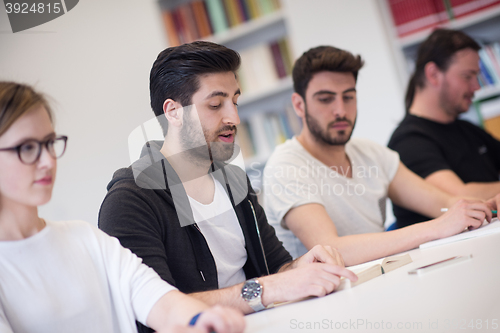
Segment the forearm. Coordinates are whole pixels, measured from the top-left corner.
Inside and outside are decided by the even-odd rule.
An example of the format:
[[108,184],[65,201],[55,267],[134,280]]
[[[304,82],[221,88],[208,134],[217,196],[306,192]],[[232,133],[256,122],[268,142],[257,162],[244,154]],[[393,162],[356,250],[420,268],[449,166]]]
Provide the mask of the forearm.
[[148,316],[147,321],[148,326],[159,332],[163,331],[164,332],[169,331],[169,329],[176,325],[187,326],[192,318],[197,314],[207,309],[209,307],[202,302],[192,297],[190,297],[178,291],[174,290],[167,293],[155,303]]
[[433,234],[430,223],[422,222],[408,227],[387,232],[361,234],[338,237],[332,237],[328,243],[322,243],[322,245],[329,245],[338,250],[341,254],[344,260],[346,267],[358,264],[410,250],[417,247],[421,244],[437,238]]
[[482,183],[473,182],[469,183],[465,183],[458,195],[466,197],[472,197],[481,199],[486,200],[491,198],[495,196],[500,193],[500,182]]
[[241,297],[241,290],[243,286],[243,283],[241,283],[230,287],[208,291],[193,293],[188,295],[211,306],[218,305],[227,306],[233,308],[238,309],[245,314],[252,313],[253,311]]

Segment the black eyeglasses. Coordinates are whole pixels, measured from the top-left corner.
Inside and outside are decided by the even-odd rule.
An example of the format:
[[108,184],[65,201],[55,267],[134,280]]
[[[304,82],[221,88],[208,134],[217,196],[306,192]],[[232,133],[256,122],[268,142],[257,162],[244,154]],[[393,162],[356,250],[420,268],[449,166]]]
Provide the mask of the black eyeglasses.
[[28,140],[15,147],[7,148],[1,148],[0,151],[17,151],[18,156],[21,162],[25,164],[30,165],[35,164],[39,159],[41,155],[42,147],[43,145],[52,157],[57,159],[63,155],[65,151],[68,137],[66,136],[61,136],[49,139],[44,141],[40,141],[33,139]]

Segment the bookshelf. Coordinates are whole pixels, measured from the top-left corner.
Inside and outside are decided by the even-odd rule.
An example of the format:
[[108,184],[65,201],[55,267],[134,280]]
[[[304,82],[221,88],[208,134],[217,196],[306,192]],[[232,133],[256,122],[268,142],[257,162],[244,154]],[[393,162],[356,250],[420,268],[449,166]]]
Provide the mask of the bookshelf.
[[[261,172],[275,146],[295,134],[301,129],[297,126],[298,118],[291,111],[291,95],[293,91],[291,72],[294,58],[291,52],[292,48],[288,39],[287,18],[279,0],[160,0],[160,7],[164,20],[166,32],[170,46],[190,41],[193,36],[197,36],[196,40],[205,40],[224,45],[239,52],[242,60],[242,64],[238,75],[242,92],[238,102],[238,108],[241,121],[238,131],[237,142],[241,147],[246,169],[256,191],[260,191]],[[205,15],[210,24],[211,34],[202,33],[202,29],[187,34],[183,33],[184,28],[174,24],[177,19],[189,11],[195,12],[200,3],[204,5]],[[218,19],[226,23],[214,22],[209,8],[219,8]],[[268,8],[257,15],[247,15],[252,7]],[[241,15],[237,20],[234,8],[247,9],[247,14]],[[217,32],[215,26],[220,26]],[[183,21],[188,22],[189,18]]]
[[[468,14],[462,11],[456,18],[439,14],[442,21],[433,25],[423,27],[403,36],[399,36],[391,10],[390,5],[391,0],[378,0],[380,11],[384,19],[386,28],[391,40],[391,45],[400,76],[401,83],[405,87],[414,68],[414,63],[419,46],[436,27],[448,28],[463,31],[478,41],[484,47],[490,47],[495,43],[500,42],[500,0],[464,0],[458,1],[463,6],[472,3],[479,5],[484,5],[484,8],[475,8]],[[484,101],[488,101],[488,108],[491,109],[492,99],[498,99],[498,107],[500,116],[500,75],[499,68],[491,65],[487,70],[493,77],[495,71],[497,79],[485,83],[484,70],[479,76],[482,88],[475,93],[474,102],[469,111],[463,115],[465,119],[487,128],[485,124],[492,113],[485,115],[481,113],[481,106]],[[500,64],[500,54],[495,59],[482,55],[480,60],[495,61]],[[427,1],[441,1],[445,4],[453,4],[455,0],[423,0]],[[403,1],[412,2],[412,0],[404,0]],[[494,131],[500,131],[500,127]]]

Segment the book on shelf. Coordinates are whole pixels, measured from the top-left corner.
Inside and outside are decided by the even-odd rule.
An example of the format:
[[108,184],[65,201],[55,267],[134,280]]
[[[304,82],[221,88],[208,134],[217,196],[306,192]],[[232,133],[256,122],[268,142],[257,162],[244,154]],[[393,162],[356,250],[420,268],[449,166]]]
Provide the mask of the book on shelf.
[[444,0],[449,2],[451,9],[451,18],[454,19],[474,13],[496,5],[500,4],[500,0]]
[[339,287],[336,289],[337,291],[351,288],[361,284],[370,280],[374,278],[382,275],[413,262],[411,257],[408,253],[403,255],[387,257],[388,258],[383,259],[381,263],[372,265],[367,268],[359,269],[359,266],[366,267],[366,264],[350,267],[346,267],[351,270],[358,276],[358,280],[356,282],[352,282],[346,278],[342,278]]
[[495,6],[500,5],[500,0],[387,0],[391,12],[398,36],[403,37],[419,31],[425,29],[434,27],[455,19]]
[[238,73],[238,77],[242,92],[246,94],[251,93],[264,91],[276,85],[280,79],[283,79],[291,74],[289,64],[291,58],[287,40],[285,38],[278,41],[273,42],[269,44],[260,44],[246,49],[240,52],[241,60],[241,65]]
[[490,85],[500,85],[500,52],[495,51],[500,50],[500,46],[497,42],[492,44],[483,46],[483,48],[479,50],[480,62],[479,64],[480,68],[480,72],[478,76],[479,82],[482,87]]
[[175,46],[201,39],[224,32],[229,29],[249,21],[271,13],[281,8],[280,0],[191,0],[173,8],[163,9],[162,15],[170,46]]
[[293,110],[290,111],[291,106],[287,106],[284,111],[253,114],[249,119],[243,120],[238,126],[236,138],[238,144],[242,152],[244,159],[248,160],[256,157],[263,160],[267,159],[273,151],[276,146],[284,142],[288,139],[300,133],[301,127],[300,120]]

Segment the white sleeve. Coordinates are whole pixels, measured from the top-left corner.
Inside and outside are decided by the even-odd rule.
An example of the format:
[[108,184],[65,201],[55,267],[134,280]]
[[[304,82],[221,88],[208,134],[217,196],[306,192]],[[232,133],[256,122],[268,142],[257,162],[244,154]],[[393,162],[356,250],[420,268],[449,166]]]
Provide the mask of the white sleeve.
[[132,309],[134,318],[145,325],[149,313],[156,302],[164,295],[170,291],[178,289],[161,279],[159,275],[151,268],[142,263],[142,259],[139,258],[128,249],[122,247],[117,239],[106,234],[102,231],[92,226],[101,249],[111,291],[113,300],[115,306],[122,301],[123,310]]
[[13,330],[8,322],[6,317],[1,303],[0,304],[0,333],[13,333]]
[[311,175],[310,164],[296,156],[290,156],[286,155],[282,156],[276,155],[268,161],[263,173],[264,201],[265,211],[270,217],[269,219],[280,223],[289,210],[306,204],[317,203],[324,206],[324,202],[315,179]]

